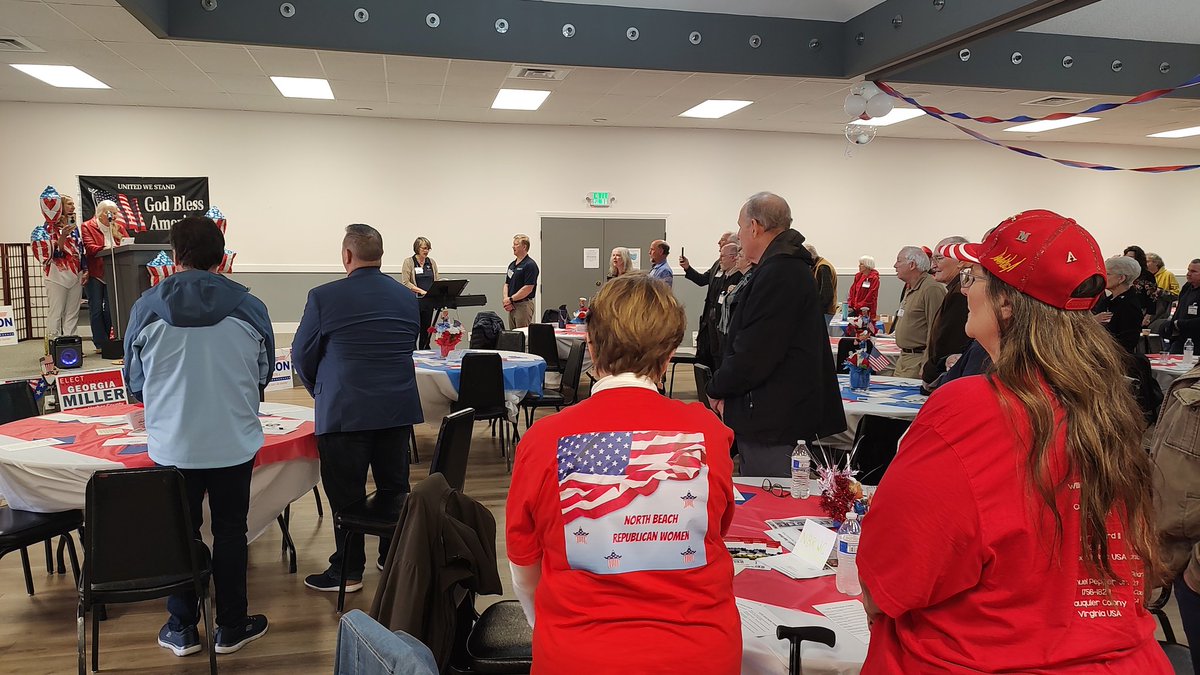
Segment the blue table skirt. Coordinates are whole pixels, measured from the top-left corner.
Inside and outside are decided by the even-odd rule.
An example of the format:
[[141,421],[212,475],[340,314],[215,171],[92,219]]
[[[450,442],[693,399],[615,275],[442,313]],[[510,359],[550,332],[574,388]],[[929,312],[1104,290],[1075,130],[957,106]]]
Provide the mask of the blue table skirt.
[[454,351],[445,359],[441,358],[439,351],[431,350],[414,351],[414,363],[418,369],[441,371],[445,372],[456,392],[460,385],[462,355],[469,352],[483,352],[500,353],[502,357],[504,387],[505,391],[524,391],[541,395],[546,366],[544,359],[535,355],[518,352],[483,350],[468,350]]

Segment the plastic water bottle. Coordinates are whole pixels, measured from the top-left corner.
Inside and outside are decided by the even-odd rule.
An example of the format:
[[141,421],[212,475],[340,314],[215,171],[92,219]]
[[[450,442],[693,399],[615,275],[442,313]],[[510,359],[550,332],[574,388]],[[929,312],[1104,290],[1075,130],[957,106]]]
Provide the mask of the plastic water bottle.
[[1196,362],[1196,353],[1193,339],[1189,338],[1184,343],[1183,351],[1185,363],[1189,361],[1188,357],[1190,356],[1190,362]]
[[810,484],[809,480],[811,464],[811,460],[808,448],[805,441],[799,439],[791,457],[791,498],[806,499],[810,496]]
[[852,596],[860,595],[862,591],[857,569],[856,559],[861,530],[857,512],[850,511],[846,514],[845,519],[838,532],[837,543],[837,556],[838,566],[836,570],[836,588],[841,593]]

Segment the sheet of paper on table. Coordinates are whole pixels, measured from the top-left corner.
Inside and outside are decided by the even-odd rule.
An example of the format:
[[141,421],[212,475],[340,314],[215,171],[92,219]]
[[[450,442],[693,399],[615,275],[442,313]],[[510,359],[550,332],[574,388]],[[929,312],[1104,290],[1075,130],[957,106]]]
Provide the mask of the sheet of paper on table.
[[806,520],[805,525],[801,530],[795,546],[790,555],[801,564],[816,570],[823,569],[837,540],[837,533],[812,520]]
[[756,637],[776,636],[776,627],[781,624],[779,620],[765,605],[739,598],[735,598],[736,604],[741,616],[741,624],[743,633],[747,633]]
[[107,428],[99,428],[95,430],[98,436],[113,436],[127,433],[128,429],[124,427],[109,427]]
[[69,413],[54,413],[52,414],[42,416],[42,419],[50,421],[61,422],[74,422],[86,420],[86,417]]
[[794,549],[802,527],[800,526],[791,526],[765,530],[764,533],[773,540],[778,542],[789,550]]
[[61,440],[54,438],[47,438],[28,441],[21,441],[0,446],[0,450],[13,451],[25,450],[42,447],[47,447],[62,444]]
[[303,424],[303,420],[287,419],[276,417],[259,417],[265,435],[285,435],[294,432]]
[[870,633],[864,606],[860,600],[849,600],[837,602],[813,605],[813,608],[831,620],[840,628],[845,630],[865,644],[869,643]]
[[98,424],[109,426],[123,425],[127,423],[128,419],[126,415],[115,415],[111,416],[90,417],[83,420],[89,423]]
[[831,518],[816,518],[805,516],[795,516],[795,517],[776,519],[768,519],[763,522],[770,529],[795,528],[803,527],[805,520],[813,520],[826,527],[832,527],[834,520]]
[[260,403],[260,415],[264,415],[289,419],[296,419],[311,422],[315,421],[315,414],[313,409],[307,407],[268,402]]
[[130,435],[116,438],[111,438],[103,443],[104,446],[112,446],[135,445],[146,444],[148,439],[146,435]]
[[810,579],[834,574],[835,570],[827,566],[816,568],[807,565],[789,553],[757,559],[756,563],[766,568],[775,570],[793,579]]

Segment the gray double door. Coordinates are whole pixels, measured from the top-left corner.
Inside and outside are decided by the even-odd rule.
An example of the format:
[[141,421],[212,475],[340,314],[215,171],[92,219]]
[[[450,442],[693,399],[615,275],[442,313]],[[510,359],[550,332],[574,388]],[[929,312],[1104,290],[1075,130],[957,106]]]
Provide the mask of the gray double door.
[[[606,279],[613,247],[623,246],[639,253],[640,269],[649,270],[649,245],[656,239],[665,239],[665,219],[544,217],[541,221],[541,285],[538,291],[543,311],[565,305],[570,310],[577,308],[579,298],[592,298]],[[590,268],[585,265],[586,249],[598,249],[599,263],[597,268]]]

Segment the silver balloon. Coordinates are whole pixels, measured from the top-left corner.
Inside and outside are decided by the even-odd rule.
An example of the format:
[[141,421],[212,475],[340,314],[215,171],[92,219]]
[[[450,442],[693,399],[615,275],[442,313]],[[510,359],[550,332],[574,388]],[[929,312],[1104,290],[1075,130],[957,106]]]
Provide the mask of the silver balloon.
[[844,112],[849,116],[853,118],[858,118],[866,111],[868,102],[864,97],[856,94],[851,94],[846,97],[844,104]]
[[893,105],[891,97],[883,94],[879,94],[871,98],[866,101],[866,113],[872,118],[878,118],[883,117],[890,113],[893,109]]
[[882,92],[873,82],[867,81],[863,83],[861,94],[865,99],[869,100]]
[[877,132],[877,128],[871,125],[851,124],[846,124],[844,131],[844,135],[849,142],[855,145],[866,145],[874,138]]

